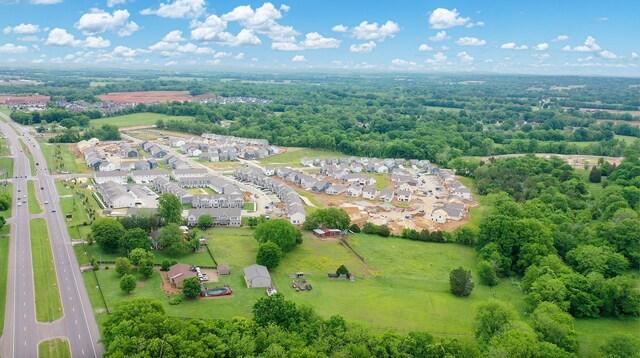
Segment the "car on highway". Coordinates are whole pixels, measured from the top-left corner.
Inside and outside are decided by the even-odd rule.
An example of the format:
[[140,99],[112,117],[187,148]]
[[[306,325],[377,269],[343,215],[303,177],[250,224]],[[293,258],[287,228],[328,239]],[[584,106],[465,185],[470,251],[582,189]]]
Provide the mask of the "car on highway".
[[48,204],[48,201],[45,201],[45,204]]
[[17,203],[18,206],[21,206],[22,204],[19,200]]
[[53,208],[51,212],[54,213],[57,211],[54,209]]

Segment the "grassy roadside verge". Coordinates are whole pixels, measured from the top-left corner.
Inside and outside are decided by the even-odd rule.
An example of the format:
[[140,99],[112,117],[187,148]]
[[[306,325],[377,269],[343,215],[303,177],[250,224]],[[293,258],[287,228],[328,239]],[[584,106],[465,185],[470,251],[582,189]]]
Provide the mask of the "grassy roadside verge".
[[33,181],[28,181],[28,199],[29,213],[32,214],[40,214],[44,211],[43,210],[36,196],[35,185]]
[[3,332],[5,314],[5,310],[7,289],[7,282],[9,250],[9,246],[10,240],[9,236],[0,236],[0,337]]
[[70,358],[71,356],[69,341],[65,338],[55,338],[43,341],[39,343],[38,348],[38,358]]
[[12,215],[12,207],[14,202],[13,199],[13,184],[11,183],[7,183],[6,186],[4,183],[0,184],[0,195],[7,194],[11,200],[9,201],[12,203],[7,210],[1,211],[0,212],[0,216],[2,216],[6,219],[10,218]]
[[30,163],[31,173],[32,177],[36,175],[36,165],[35,160],[27,145],[26,145],[22,139],[20,139],[20,143],[23,151]]
[[5,173],[3,176],[7,178],[12,178],[13,176],[14,158],[4,157],[0,159],[0,169],[2,169],[3,173]]
[[30,220],[30,227],[32,251],[35,294],[38,298],[36,301],[36,318],[38,322],[51,322],[62,317],[63,314],[56,273],[53,261],[52,251],[45,219],[38,218]]

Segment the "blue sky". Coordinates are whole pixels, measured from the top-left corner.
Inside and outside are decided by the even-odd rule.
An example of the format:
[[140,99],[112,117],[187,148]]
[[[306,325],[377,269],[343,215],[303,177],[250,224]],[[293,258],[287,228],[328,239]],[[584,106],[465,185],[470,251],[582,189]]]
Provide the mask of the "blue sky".
[[89,66],[216,70],[239,69],[331,69],[375,71],[468,72],[556,74],[583,74],[640,76],[640,22],[636,19],[640,12],[640,1],[616,1],[614,6],[608,1],[512,1],[316,0],[289,0],[282,2],[183,0],[146,1],[130,0],[0,0],[0,65],[85,67]]

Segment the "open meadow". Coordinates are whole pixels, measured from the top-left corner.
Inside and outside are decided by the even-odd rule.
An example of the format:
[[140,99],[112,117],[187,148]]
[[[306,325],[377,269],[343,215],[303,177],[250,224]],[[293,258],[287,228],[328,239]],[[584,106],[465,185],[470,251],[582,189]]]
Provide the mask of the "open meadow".
[[267,158],[257,160],[263,166],[283,166],[302,167],[300,160],[305,157],[312,159],[315,158],[336,158],[347,157],[347,155],[333,151],[317,149],[288,147],[284,153],[277,154]]
[[154,126],[158,120],[165,120],[163,121],[174,120],[181,121],[193,119],[191,116],[172,116],[156,113],[148,113],[137,113],[119,116],[109,117],[91,120],[90,125],[96,127],[106,124],[111,124],[123,128],[139,126]]
[[53,173],[65,172],[86,174],[87,173],[94,173],[86,164],[83,158],[78,158],[71,148],[73,144],[52,144],[45,141],[46,140],[39,139],[38,141],[49,170]]

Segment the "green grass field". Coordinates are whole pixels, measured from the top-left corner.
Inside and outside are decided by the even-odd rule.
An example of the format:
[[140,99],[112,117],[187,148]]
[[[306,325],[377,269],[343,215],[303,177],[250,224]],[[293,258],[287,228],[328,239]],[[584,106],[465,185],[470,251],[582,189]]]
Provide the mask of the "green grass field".
[[327,158],[332,157],[334,158],[347,157],[347,155],[337,152],[317,149],[303,148],[287,148],[287,152],[258,160],[261,165],[281,165],[302,167],[300,161],[304,156],[311,159],[316,158]]
[[69,342],[66,338],[53,338],[55,339],[46,340],[39,343],[38,348],[38,358],[71,358],[71,354]]
[[53,261],[52,251],[45,219],[39,218],[30,220],[30,226],[34,281],[36,300],[36,318],[38,322],[51,322],[62,317],[63,313],[58,286],[56,273]]
[[602,355],[598,350],[600,346],[604,344],[611,335],[619,333],[624,333],[633,335],[637,337],[640,335],[640,318],[636,317],[629,317],[620,319],[610,318],[586,319],[576,319],[576,329],[578,333],[578,340],[580,349],[579,354],[580,357],[601,357]]
[[631,136],[618,135],[614,135],[614,138],[626,142],[627,144],[631,144],[636,141],[639,140],[640,140],[640,138],[635,137]]
[[9,257],[9,247],[10,239],[8,235],[6,236],[0,236],[0,337],[3,332],[5,313],[5,311],[7,288],[8,259]]
[[0,216],[2,216],[6,219],[10,218],[12,215],[12,206],[14,205],[13,196],[13,184],[11,183],[7,183],[5,184],[3,180],[0,184],[0,194],[8,194],[11,199],[10,202],[11,202],[11,206],[6,210],[2,211],[0,211]]
[[8,116],[11,114],[11,110],[8,107],[4,106],[0,106],[0,112]]
[[0,169],[2,174],[0,177],[0,179],[5,178],[13,178],[14,160],[15,159],[7,157],[3,157],[1,158],[0,159]]
[[[580,169],[576,169],[576,172],[580,174],[583,178],[589,191],[592,195],[597,196],[603,191],[602,183],[592,183],[589,181],[590,169],[588,170]],[[606,180],[604,176],[602,179]]]
[[2,136],[5,134],[0,133],[0,156],[3,156],[10,155],[10,149],[8,144],[8,140],[6,139],[7,138]]
[[122,128],[138,126],[146,126],[155,125],[157,121],[161,119],[165,121],[171,120],[184,121],[194,119],[190,116],[169,116],[164,114],[152,113],[136,113],[127,115],[104,118],[92,120],[89,124],[94,127],[103,125],[104,124],[112,124]]
[[52,173],[64,172],[77,173],[93,173],[82,158],[77,158],[71,148],[72,144],[55,144],[47,143],[46,140],[40,139],[38,141],[48,167]]
[[391,186],[391,175],[389,174],[381,174],[367,173],[364,175],[368,175],[372,177],[376,180],[374,187],[379,190],[382,190],[386,188],[390,188]]
[[29,213],[32,214],[39,214],[43,212],[43,210],[36,196],[35,185],[33,181],[28,181],[27,185],[28,189],[28,199]]

